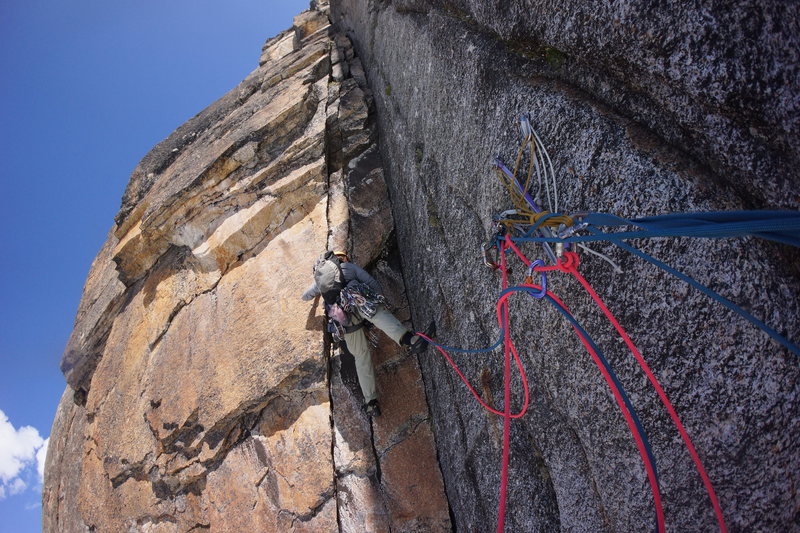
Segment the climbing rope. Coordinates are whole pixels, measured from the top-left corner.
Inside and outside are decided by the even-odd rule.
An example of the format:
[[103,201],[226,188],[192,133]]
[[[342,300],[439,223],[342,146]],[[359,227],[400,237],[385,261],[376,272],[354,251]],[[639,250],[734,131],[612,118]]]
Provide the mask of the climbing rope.
[[[714,238],[727,238],[751,236],[800,248],[800,212],[768,210],[764,211],[745,211],[678,213],[628,219],[605,213],[580,213],[569,215],[558,213],[557,199],[549,211],[543,211],[528,191],[530,176],[524,187],[517,176],[521,154],[532,138],[538,138],[530,123],[529,117],[525,114],[520,121],[524,139],[521,145],[514,171],[509,170],[498,157],[494,163],[495,171],[510,193],[516,209],[503,212],[493,217],[492,235],[484,247],[484,263],[493,268],[497,268],[497,261],[490,261],[490,250],[497,249],[500,241],[509,236],[514,243],[532,242],[541,243],[550,262],[555,264],[563,252],[571,246],[576,246],[598,256],[610,264],[618,272],[622,271],[610,258],[587,247],[587,242],[610,242],[680,279],[747,320],[800,357],[800,347],[736,304],[682,272],[624,242],[628,239],[671,237]],[[604,231],[600,228],[613,228],[619,231]],[[555,254],[549,245],[556,245]],[[546,152],[541,145],[538,152]],[[618,229],[632,226],[636,229]],[[535,157],[532,148],[531,161]]]
[[[623,327],[587,280],[578,271],[580,260],[574,249],[580,248],[606,261],[619,273],[623,272],[609,257],[586,246],[586,242],[609,242],[645,260],[682,280],[743,317],[800,356],[800,348],[742,308],[690,277],[624,242],[628,239],[669,237],[724,238],[751,236],[800,247],[800,213],[783,211],[751,211],[680,213],[629,219],[603,213],[583,213],[567,214],[559,212],[557,183],[549,155],[526,115],[520,120],[523,139],[512,172],[499,158],[494,161],[494,171],[509,193],[514,208],[502,212],[492,218],[492,235],[483,248],[484,263],[501,273],[501,291],[495,305],[500,337],[491,347],[471,350],[451,348],[437,343],[422,334],[445,358],[479,404],[489,412],[503,417],[503,435],[497,533],[504,531],[509,464],[510,420],[523,417],[529,406],[529,387],[522,362],[511,338],[509,296],[523,292],[536,299],[547,302],[566,318],[602,375],[630,430],[642,461],[653,498],[657,532],[665,533],[665,522],[656,463],[645,431],[635,410],[611,365],[591,337],[565,305],[548,287],[547,273],[556,271],[572,275],[590,296],[624,342],[658,395],[679,433],[700,476],[711,503],[721,533],[727,532],[722,510],[711,480],[687,431],[652,370]],[[484,353],[498,349],[502,343],[504,353],[504,394],[502,411],[486,404],[447,352]],[[509,287],[506,254],[509,249],[527,266],[524,284]],[[511,412],[511,355],[520,374],[524,395],[523,405],[516,414]],[[543,260],[530,261],[518,247],[525,242],[540,243],[550,266]],[[528,173],[523,185],[518,175],[525,153],[529,149]],[[538,188],[534,196],[529,193],[535,171]],[[546,194],[548,210],[541,209],[543,188]],[[534,272],[542,276],[539,286],[533,282]]]
[[423,336],[430,344],[446,352],[470,353],[472,354],[492,352],[502,344],[504,340],[504,334],[502,328],[499,337],[496,342],[486,348],[474,349],[462,349],[443,345],[437,343],[428,337],[424,335]]
[[[711,501],[721,532],[727,532],[719,502],[710,480],[691,439],[663,389],[638,349],[619,322],[589,283],[578,271],[579,259],[578,255],[573,252],[565,252],[564,259],[554,266],[533,265],[534,270],[542,273],[556,270],[573,275],[584,288],[604,314],[623,340],[642,369],[661,400],[683,440],[701,478],[707,493]],[[513,243],[507,238],[508,245],[526,265],[534,264],[527,259]]]
[[[800,247],[800,213],[774,212],[766,212],[774,214],[770,219],[757,218],[758,214],[753,214],[750,221],[733,223],[721,222],[718,227],[692,231],[680,229],[679,227],[611,233],[603,233],[592,225],[579,224],[592,234],[587,235],[558,238],[539,236],[528,236],[510,237],[514,243],[531,242],[543,242],[572,243],[592,241],[608,241],[680,279],[747,320],[767,334],[774,340],[786,347],[796,355],[800,356],[800,347],[736,304],[689,276],[636,248],[624,242],[623,239],[632,238],[676,236],[682,231],[684,237],[711,237],[715,235],[723,237],[731,237],[747,235],[756,236],[789,244],[797,240]],[[714,218],[725,213],[702,213],[709,218]]]
[[[502,289],[496,305],[497,316],[504,342],[504,411],[500,411],[488,405],[475,390],[459,368],[441,345],[432,343],[452,367],[478,403],[489,412],[504,417],[503,444],[501,463],[500,502],[498,512],[498,533],[503,533],[505,519],[510,433],[510,419],[523,417],[529,405],[529,389],[524,369],[517,351],[510,337],[508,298],[516,292],[526,292],[536,298],[544,298],[569,320],[582,343],[605,379],[631,431],[643,462],[650,483],[656,509],[656,519],[659,532],[664,532],[664,520],[655,462],[649,442],[640,420],[620,382],[607,360],[586,331],[577,321],[562,301],[551,292],[546,290],[546,279],[544,275],[542,285],[528,285],[508,287],[505,260],[506,243],[503,243],[501,257]],[[512,414],[510,410],[510,353],[514,355],[515,362],[520,373],[524,391],[524,403],[519,412]],[[420,333],[416,333],[431,341],[433,340]],[[525,259],[527,265],[532,264]]]

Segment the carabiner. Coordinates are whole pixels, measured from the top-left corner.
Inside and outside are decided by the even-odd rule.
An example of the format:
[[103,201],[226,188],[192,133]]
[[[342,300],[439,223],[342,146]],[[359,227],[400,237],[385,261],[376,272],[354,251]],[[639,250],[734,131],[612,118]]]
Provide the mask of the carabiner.
[[495,259],[497,259],[498,251],[497,247],[493,244],[493,240],[483,245],[483,263],[489,268],[496,270],[500,268],[500,266],[497,261],[492,261],[491,250],[494,249],[495,251]]
[[[529,285],[533,284],[532,276],[535,268],[537,267],[544,267],[545,265],[544,260],[537,259],[531,263],[526,272],[525,284]],[[541,288],[539,292],[537,293],[530,292],[531,296],[538,298],[543,298],[547,292],[547,284],[546,273],[543,271],[540,272],[541,278]]]

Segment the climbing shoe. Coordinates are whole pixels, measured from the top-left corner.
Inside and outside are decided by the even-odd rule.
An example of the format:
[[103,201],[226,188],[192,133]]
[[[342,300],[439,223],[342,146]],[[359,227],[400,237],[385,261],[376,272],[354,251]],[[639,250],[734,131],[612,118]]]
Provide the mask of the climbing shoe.
[[371,418],[380,416],[381,412],[379,404],[377,399],[374,399],[364,405],[364,409],[367,415]]
[[[409,347],[410,353],[419,354],[425,351],[429,343],[426,339],[419,335],[413,335],[410,340]],[[434,337],[436,332],[435,323],[432,321],[422,333],[429,338]]]

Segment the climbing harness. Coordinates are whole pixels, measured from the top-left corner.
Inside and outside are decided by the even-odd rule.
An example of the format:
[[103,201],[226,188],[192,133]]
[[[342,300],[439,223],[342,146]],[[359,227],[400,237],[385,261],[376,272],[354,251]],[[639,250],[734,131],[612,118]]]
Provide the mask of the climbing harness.
[[388,302],[384,296],[374,293],[366,284],[356,281],[351,281],[347,286],[340,291],[339,298],[339,302],[343,310],[348,313],[357,313],[362,317],[366,319],[374,317],[380,307],[388,307]]
[[329,304],[325,303],[324,306],[327,326],[327,330],[331,335],[335,342],[339,342],[344,340],[345,334],[354,332],[364,328],[364,321],[353,324],[351,319],[351,315],[344,310],[338,303]]
[[[498,157],[493,163],[494,171],[509,193],[513,207],[492,217],[490,237],[482,248],[483,264],[501,273],[501,291],[495,306],[500,336],[490,347],[470,350],[444,346],[421,334],[444,356],[479,404],[488,411],[504,417],[497,533],[504,531],[509,454],[510,419],[523,417],[529,405],[529,389],[523,365],[511,338],[508,299],[514,294],[523,293],[552,305],[570,324],[604,378],[631,432],[644,466],[654,502],[656,529],[659,533],[666,532],[656,463],[646,433],[630,400],[610,364],[591,337],[565,305],[548,287],[548,273],[564,273],[574,277],[596,304],[623,341],[655,390],[687,448],[705,488],[721,532],[727,532],[723,514],[711,480],[688,433],[662,387],[639,350],[595,290],[579,272],[580,259],[576,251],[581,249],[604,260],[617,272],[623,272],[609,257],[588,247],[589,242],[609,242],[647,261],[680,279],[749,321],[794,353],[800,356],[800,347],[734,303],[690,277],[625,242],[625,239],[667,237],[722,238],[750,236],[800,247],[800,213],[785,211],[750,211],[679,213],[629,219],[602,213],[580,213],[566,214],[559,212],[557,185],[550,157],[526,114],[520,120],[522,139],[512,172]],[[504,354],[504,387],[503,410],[496,410],[483,400],[447,352],[476,353],[492,352],[502,344]],[[509,287],[506,255],[511,250],[526,266],[524,283]],[[523,385],[523,404],[516,413],[511,411],[511,358],[512,354]],[[541,244],[545,259],[529,260],[518,246],[528,242]],[[523,183],[518,176],[526,150],[528,154],[528,171]],[[535,180],[537,186],[536,193],[529,192]],[[547,209],[540,208],[546,201]]]
[[[352,316],[356,314],[366,320],[374,317],[380,307],[388,307],[388,302],[383,295],[375,294],[366,284],[353,280],[340,290],[336,301],[331,304],[325,303],[325,311],[327,318],[327,328],[335,341],[343,341],[345,334],[352,333],[365,327],[364,320],[353,323]],[[376,341],[368,336],[369,342],[375,346]]]

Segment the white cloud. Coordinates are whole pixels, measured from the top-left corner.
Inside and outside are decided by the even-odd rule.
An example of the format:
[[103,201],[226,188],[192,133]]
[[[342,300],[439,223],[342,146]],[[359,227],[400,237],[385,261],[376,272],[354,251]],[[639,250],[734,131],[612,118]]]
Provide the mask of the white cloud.
[[[33,474],[29,472],[34,466],[39,467],[39,451],[46,448],[47,441],[43,439],[35,428],[27,425],[16,430],[8,419],[4,412],[0,409],[0,499],[22,492],[29,486],[23,477],[27,474],[29,478]],[[46,451],[42,454],[41,461],[43,462]]]
[[13,495],[18,494],[24,491],[27,487],[27,483],[20,478],[15,478],[9,485],[8,489],[10,494]]
[[39,481],[43,482],[45,463],[49,442],[49,436],[43,443],[36,453],[37,469],[39,476]]

